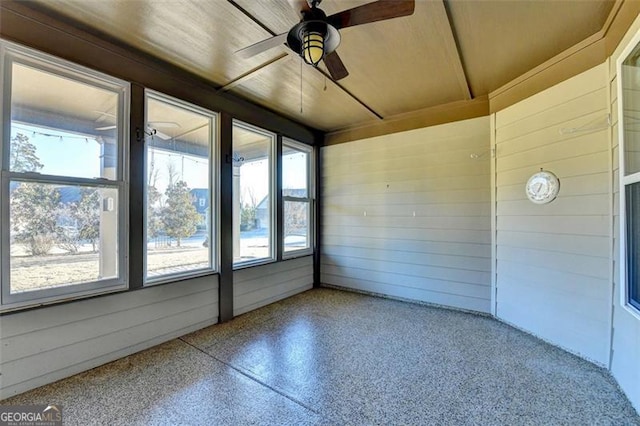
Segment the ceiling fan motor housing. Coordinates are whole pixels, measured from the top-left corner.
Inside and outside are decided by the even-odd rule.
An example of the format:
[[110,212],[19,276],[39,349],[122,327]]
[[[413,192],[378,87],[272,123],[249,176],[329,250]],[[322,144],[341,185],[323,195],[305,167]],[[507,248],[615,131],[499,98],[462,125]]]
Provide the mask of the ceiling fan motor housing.
[[293,27],[289,32],[287,36],[287,44],[296,53],[304,57],[302,51],[304,35],[308,33],[317,33],[323,36],[324,42],[323,44],[324,56],[334,51],[338,46],[340,42],[340,35],[337,29],[331,25],[327,23],[326,13],[314,6],[310,10],[303,12],[304,16],[302,21]]

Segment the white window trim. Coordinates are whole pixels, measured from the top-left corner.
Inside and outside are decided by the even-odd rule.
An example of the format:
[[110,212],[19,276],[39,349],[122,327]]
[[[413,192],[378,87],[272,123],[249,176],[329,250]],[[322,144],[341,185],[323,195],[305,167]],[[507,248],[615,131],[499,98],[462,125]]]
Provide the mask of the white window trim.
[[640,31],[638,31],[617,59],[616,65],[618,103],[618,132],[619,178],[619,239],[620,243],[619,250],[619,267],[620,303],[623,308],[638,320],[640,320],[640,311],[635,307],[629,303],[629,299],[627,279],[627,255],[626,232],[626,186],[635,183],[640,182],[640,172],[625,176],[624,106],[623,97],[623,89],[622,66],[624,61],[628,56],[640,42]]
[[282,259],[289,259],[311,255],[314,251],[315,219],[314,213],[315,201],[315,187],[314,152],[313,147],[288,138],[283,138],[283,147],[288,146],[292,148],[308,154],[307,173],[307,197],[299,197],[283,196],[283,211],[285,201],[300,202],[304,202],[308,203],[308,217],[309,231],[308,239],[309,247],[295,250],[286,251],[284,241],[285,236],[284,223],[281,231],[283,240],[282,249]]
[[[209,209],[211,213],[209,219],[209,257],[210,267],[200,268],[182,272],[161,275],[156,277],[147,277],[147,190],[146,183],[144,188],[143,229],[143,286],[147,287],[185,279],[194,278],[210,275],[218,271],[219,247],[217,241],[219,195],[218,184],[218,148],[219,142],[217,129],[220,116],[214,112],[174,97],[145,88],[145,118],[144,129],[148,128],[147,120],[148,100],[151,99],[169,104],[176,107],[209,117],[211,143],[209,147],[209,198],[210,202]],[[145,149],[144,173],[146,182],[147,167],[146,154],[148,149]],[[212,218],[215,213],[216,219]]]
[[10,290],[10,229],[0,227],[0,260],[2,267],[2,273],[0,277],[1,297],[0,313],[24,308],[54,303],[67,300],[124,290],[128,287],[128,167],[130,84],[125,81],[32,49],[0,39],[0,87],[10,84],[11,63],[18,63],[76,81],[116,92],[118,96],[118,115],[123,118],[118,127],[118,173],[115,180],[82,178],[63,176],[55,176],[36,173],[24,173],[12,172],[8,170],[9,149],[5,149],[4,143],[10,144],[10,137],[6,140],[11,128],[11,111],[4,107],[10,104],[11,90],[3,90],[4,95],[0,100],[0,163],[2,171],[0,179],[0,222],[8,225],[10,214],[9,191],[9,181],[16,180],[49,184],[62,184],[99,187],[117,188],[119,196],[118,205],[119,229],[118,234],[118,279],[94,281],[12,294]]
[[238,262],[233,262],[233,270],[238,270],[247,268],[277,262],[276,254],[277,250],[276,245],[276,236],[279,232],[276,228],[276,215],[277,199],[276,194],[277,188],[275,176],[276,168],[276,134],[259,127],[246,123],[233,118],[232,127],[237,126],[249,131],[265,135],[270,138],[271,141],[269,150],[270,154],[269,174],[270,208],[270,233],[269,237],[270,251],[270,256],[263,258]]

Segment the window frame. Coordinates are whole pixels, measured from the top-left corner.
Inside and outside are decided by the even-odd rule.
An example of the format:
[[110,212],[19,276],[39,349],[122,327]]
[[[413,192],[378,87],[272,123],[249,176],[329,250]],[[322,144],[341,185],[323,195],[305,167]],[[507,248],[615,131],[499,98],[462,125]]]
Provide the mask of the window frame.
[[[313,147],[283,136],[282,140],[283,152],[285,147],[289,147],[307,154],[307,174],[306,178],[307,184],[307,197],[293,197],[284,195],[284,183],[281,189],[282,195],[283,222],[285,213],[285,205],[287,201],[292,202],[304,202],[308,204],[308,247],[287,251],[285,244],[285,229],[284,222],[280,231],[280,238],[282,238],[282,251],[281,255],[283,260],[306,256],[313,254],[314,250],[315,222],[314,210],[315,206],[315,186],[314,151]],[[280,161],[282,165],[281,172],[284,179],[284,162],[281,157]]]
[[[271,139],[269,150],[270,159],[269,164],[269,184],[270,228],[269,242],[270,246],[270,256],[258,259],[237,262],[233,262],[233,270],[239,270],[251,267],[277,262],[277,248],[276,241],[278,233],[276,216],[277,208],[277,190],[276,173],[277,161],[276,156],[277,134],[262,128],[234,118],[232,121],[232,128],[237,126],[251,132],[262,134],[269,137]],[[235,225],[232,219],[232,225],[235,230]],[[232,139],[232,151],[234,146]],[[235,244],[235,237],[232,243]]]
[[147,219],[147,211],[148,189],[146,184],[148,169],[147,155],[149,150],[149,136],[145,137],[144,166],[145,183],[144,187],[143,224],[143,252],[142,256],[143,266],[143,288],[175,281],[211,275],[217,273],[219,269],[219,257],[220,249],[218,240],[219,200],[219,133],[218,129],[219,113],[207,109],[169,95],[160,92],[144,88],[144,128],[148,129],[148,100],[152,99],[156,101],[163,102],[175,107],[182,108],[208,117],[210,125],[209,135],[211,142],[209,146],[209,184],[208,193],[210,202],[209,207],[210,212],[216,213],[214,219],[213,214],[209,214],[209,267],[182,272],[166,274],[151,278],[147,276],[147,232],[148,226]]
[[626,162],[625,141],[625,131],[623,79],[623,63],[636,47],[640,46],[640,32],[639,30],[621,53],[616,62],[617,90],[618,99],[617,103],[618,115],[618,147],[619,169],[618,173],[619,181],[618,189],[619,199],[619,259],[620,303],[622,307],[637,319],[640,320],[640,301],[631,300],[630,292],[630,283],[627,276],[628,266],[627,233],[627,214],[626,191],[627,187],[633,184],[640,183],[640,171],[633,173],[629,175],[625,175]]
[[[47,304],[72,299],[118,291],[128,288],[128,246],[129,222],[128,217],[129,195],[129,113],[131,93],[131,87],[129,82],[111,76],[42,52],[0,39],[0,87],[5,88],[0,103],[0,171],[0,218],[3,226],[0,226],[0,261],[3,269],[0,277],[1,297],[0,312],[6,312],[22,308]],[[9,187],[11,181],[116,189],[118,194],[117,278],[91,281],[11,294],[10,271],[10,194]],[[77,82],[117,93],[118,113],[117,142],[118,146],[117,165],[117,174],[114,180],[102,178],[87,178],[41,174],[34,172],[15,172],[9,170],[9,161],[11,138],[12,69],[14,63]]]

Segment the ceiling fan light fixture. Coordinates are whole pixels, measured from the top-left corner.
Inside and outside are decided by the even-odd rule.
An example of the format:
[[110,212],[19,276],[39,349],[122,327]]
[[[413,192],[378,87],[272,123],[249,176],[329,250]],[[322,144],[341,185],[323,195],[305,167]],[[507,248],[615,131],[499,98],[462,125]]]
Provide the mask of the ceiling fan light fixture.
[[323,58],[325,53],[324,46],[324,36],[320,32],[314,31],[306,31],[302,38],[302,50],[301,55],[306,63],[310,65],[317,66]]
[[337,29],[327,22],[327,18],[324,12],[316,7],[319,1],[314,1],[310,3],[311,9],[303,12],[303,20],[293,27],[287,34],[287,43],[290,49],[299,54],[307,64],[317,67],[320,62],[329,54],[337,48],[340,42],[340,35]]

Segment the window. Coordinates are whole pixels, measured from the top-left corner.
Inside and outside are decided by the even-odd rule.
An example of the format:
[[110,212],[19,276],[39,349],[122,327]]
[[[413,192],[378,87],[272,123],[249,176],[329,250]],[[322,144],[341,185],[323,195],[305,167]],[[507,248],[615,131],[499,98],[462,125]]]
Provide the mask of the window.
[[213,228],[215,208],[213,193],[213,176],[212,172],[215,122],[215,115],[208,111],[154,92],[146,92],[146,157],[147,161],[146,216],[146,229],[145,282],[150,283],[186,276],[211,272],[214,268],[214,238]]
[[129,87],[127,83],[43,54],[6,42],[0,42],[2,69],[3,107],[1,150],[2,154],[0,251],[2,259],[2,310],[126,287],[126,184],[125,161]]
[[234,265],[237,267],[274,260],[274,199],[273,195],[274,191],[273,154],[275,146],[275,136],[271,133],[234,121],[233,128],[233,244]]
[[312,213],[313,209],[312,198],[312,148],[289,140],[284,140],[282,151],[282,191],[284,206],[283,222],[284,257],[296,256],[312,252]]
[[640,44],[640,33],[618,60],[618,89],[620,132],[620,167],[621,233],[620,237],[621,243],[621,289],[623,305],[640,317],[640,107]]

